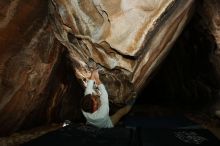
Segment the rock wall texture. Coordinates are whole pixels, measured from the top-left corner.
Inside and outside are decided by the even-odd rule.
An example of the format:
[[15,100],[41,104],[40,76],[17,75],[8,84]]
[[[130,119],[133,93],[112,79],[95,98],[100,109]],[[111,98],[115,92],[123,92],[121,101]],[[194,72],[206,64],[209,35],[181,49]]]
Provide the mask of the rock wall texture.
[[[204,1],[204,2],[201,9],[200,14],[202,17],[203,23],[203,27],[207,28],[212,36],[213,36],[214,40],[215,40],[216,46],[214,50],[212,50],[212,54],[211,54],[210,58],[213,64],[216,69],[216,73],[217,73],[219,77],[220,73],[220,14],[219,9],[220,5],[220,1],[216,0],[212,0],[208,1]],[[219,79],[220,82],[220,78],[219,78]]]
[[50,77],[52,74],[52,70],[58,58],[61,46],[58,41],[56,41],[48,20],[45,14],[47,14],[47,1],[41,0],[16,0],[12,1],[4,0],[0,2],[0,76],[0,134],[5,135],[9,132],[16,130],[26,121],[31,120],[37,120],[37,117],[31,117],[34,119],[27,119],[28,116],[41,111],[48,100],[47,98],[47,91],[43,91],[47,88]]
[[[211,34],[213,40],[214,37],[214,42],[215,42],[213,46],[214,46],[212,50],[211,49],[210,60],[212,64],[215,69],[215,75],[217,78],[220,87],[220,10],[219,12],[220,5],[220,1],[216,0],[212,0],[208,1],[204,1],[203,5],[201,7],[200,15],[201,15],[203,22],[202,24],[204,28],[208,29],[209,30],[209,34]],[[219,97],[213,109],[217,111],[215,112],[218,117],[220,117],[220,92],[218,89],[218,95]]]
[[178,36],[181,32],[184,25],[187,21],[192,11],[193,0],[186,1],[168,0],[163,0],[157,1],[153,0],[115,0],[111,1],[99,0],[58,0],[54,1],[50,1],[50,9],[51,19],[56,38],[68,49],[70,58],[77,77],[81,82],[82,85],[86,86],[86,81],[90,75],[90,68],[92,63],[95,66],[100,66],[102,72],[101,76],[102,80],[107,87],[110,99],[115,103],[123,103],[125,100],[130,98],[131,92],[140,90],[154,69],[161,61]]

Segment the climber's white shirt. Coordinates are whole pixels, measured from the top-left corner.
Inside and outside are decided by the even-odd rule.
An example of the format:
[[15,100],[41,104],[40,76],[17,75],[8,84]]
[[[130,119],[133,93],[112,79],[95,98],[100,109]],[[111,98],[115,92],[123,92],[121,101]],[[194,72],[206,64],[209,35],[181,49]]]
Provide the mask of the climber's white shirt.
[[[83,114],[87,120],[87,123],[95,126],[101,128],[112,128],[113,126],[112,122],[109,115],[109,105],[108,94],[106,90],[104,85],[102,84],[98,85],[98,87],[101,94],[100,97],[101,105],[98,110],[93,113],[84,112],[82,109],[82,112]],[[89,80],[86,87],[84,95],[91,94],[94,92],[94,80]]]

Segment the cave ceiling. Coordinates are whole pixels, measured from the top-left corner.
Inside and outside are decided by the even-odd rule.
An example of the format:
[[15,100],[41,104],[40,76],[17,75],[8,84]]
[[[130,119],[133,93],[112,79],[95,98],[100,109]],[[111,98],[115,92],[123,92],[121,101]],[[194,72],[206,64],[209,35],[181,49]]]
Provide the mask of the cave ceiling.
[[118,103],[122,102],[130,96],[131,92],[140,90],[149,76],[167,53],[169,49],[175,41],[177,37],[181,32],[185,24],[190,17],[193,4],[193,0],[186,1],[164,0],[157,1],[147,0],[115,0],[111,1],[101,0],[83,0],[79,1],[75,0],[59,0],[55,1],[50,1],[49,7],[53,29],[56,37],[68,50],[69,54],[75,74],[85,87],[91,71],[91,66],[99,66],[102,80],[107,87],[110,99]]

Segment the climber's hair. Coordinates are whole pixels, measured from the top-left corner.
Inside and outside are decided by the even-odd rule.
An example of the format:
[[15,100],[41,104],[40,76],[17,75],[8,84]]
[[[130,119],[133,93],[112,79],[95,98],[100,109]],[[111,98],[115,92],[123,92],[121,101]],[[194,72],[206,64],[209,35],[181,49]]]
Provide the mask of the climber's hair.
[[85,95],[81,100],[81,108],[84,112],[93,113],[94,111],[94,107],[93,109],[94,105],[94,101],[91,99],[94,98],[95,95],[89,94]]

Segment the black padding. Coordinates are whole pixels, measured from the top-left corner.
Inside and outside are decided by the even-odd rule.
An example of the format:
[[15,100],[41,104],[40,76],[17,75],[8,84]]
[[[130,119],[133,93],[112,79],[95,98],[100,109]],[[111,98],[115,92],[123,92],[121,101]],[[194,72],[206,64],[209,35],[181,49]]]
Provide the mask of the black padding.
[[92,145],[97,146],[199,146],[220,146],[220,141],[213,135],[207,130],[203,129],[172,129],[150,128],[127,128],[123,127],[107,128],[97,128],[90,126],[70,125],[68,126],[42,136],[23,145],[26,146],[84,146],[88,146]]
[[135,132],[137,132],[133,129],[127,128],[97,128],[90,126],[79,126],[72,125],[65,127],[53,132],[51,132],[25,144],[22,145],[27,146],[38,146],[42,145],[59,146],[87,146],[91,145],[100,146],[134,146],[138,145],[136,143],[137,141],[135,137],[136,136]]

